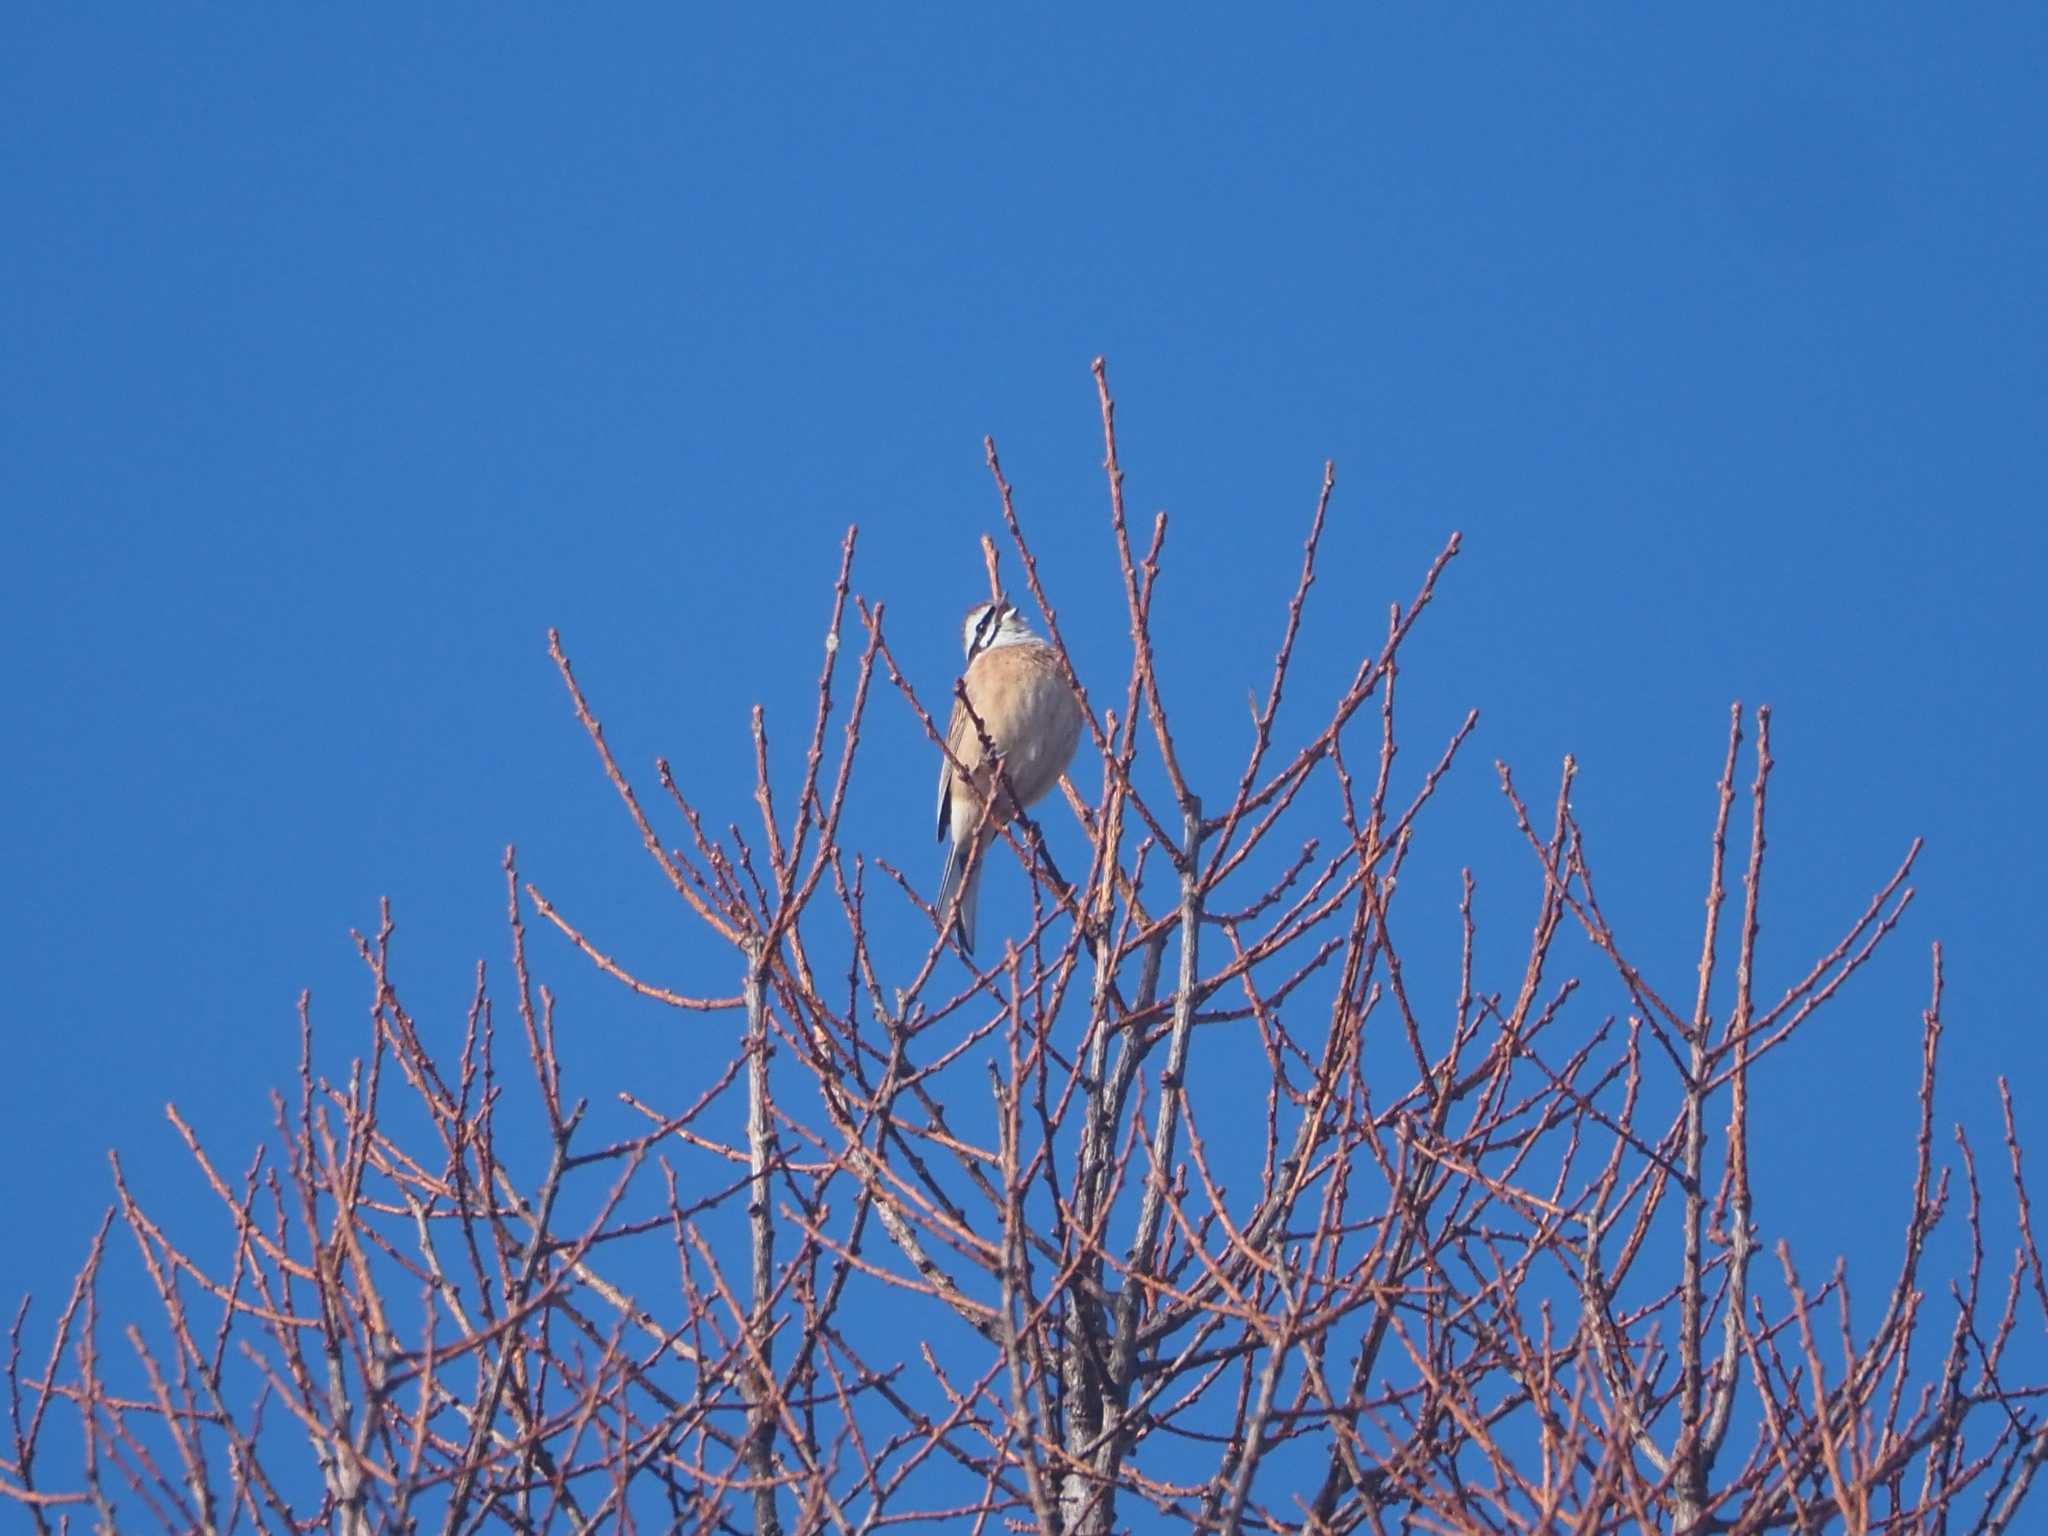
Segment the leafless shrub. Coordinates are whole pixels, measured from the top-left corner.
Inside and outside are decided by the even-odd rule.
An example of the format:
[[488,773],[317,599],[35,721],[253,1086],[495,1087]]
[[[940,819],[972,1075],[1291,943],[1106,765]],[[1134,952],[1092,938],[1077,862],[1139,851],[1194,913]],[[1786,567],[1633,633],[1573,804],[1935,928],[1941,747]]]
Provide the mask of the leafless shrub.
[[[1771,760],[1768,711],[1732,714],[1708,849],[1704,930],[1692,991],[1639,969],[1599,901],[1566,770],[1548,809],[1533,812],[1503,767],[1499,787],[1542,879],[1525,963],[1503,983],[1475,974],[1473,880],[1465,874],[1459,988],[1446,1007],[1411,994],[1390,923],[1421,817],[1473,729],[1469,716],[1416,782],[1396,792],[1396,664],[1459,547],[1450,540],[1311,736],[1275,738],[1332,486],[1327,472],[1242,773],[1205,797],[1182,773],[1150,624],[1166,522],[1131,543],[1108,383],[1097,364],[1113,540],[1134,642],[1114,708],[1084,697],[1100,782],[1065,789],[1089,857],[1063,875],[1029,820],[1004,833],[1032,881],[1034,921],[984,971],[951,965],[937,923],[921,955],[870,944],[873,903],[923,903],[911,880],[840,842],[851,772],[868,717],[893,694],[941,741],[890,650],[880,609],[854,597],[848,533],[801,782],[776,787],[757,710],[758,834],[718,833],[663,763],[661,822],[619,765],[557,639],[551,652],[615,792],[684,909],[731,947],[730,969],[693,997],[633,976],[506,862],[520,1069],[503,1076],[482,971],[458,1052],[435,1054],[389,977],[389,922],[360,946],[378,992],[369,1051],[338,1081],[317,1073],[309,1022],[297,1092],[276,1102],[276,1144],[234,1175],[172,1109],[171,1122],[232,1223],[226,1251],[202,1255],[151,1221],[115,1167],[116,1202],[54,1324],[13,1323],[3,1492],[37,1528],[576,1530],[1140,1529],[1469,1532],[2010,1532],[2048,1446],[2037,1399],[2006,1370],[2016,1329],[2048,1306],[2008,1098],[2003,1160],[2019,1204],[2010,1266],[1988,1261],[1972,1144],[1938,1166],[1932,1106],[1943,986],[1938,948],[1925,1010],[1916,1168],[1887,1297],[1860,1327],[1846,1272],[1765,1237],[1752,1215],[1750,1079],[1835,998],[1900,922],[1917,843],[1830,950],[1787,987],[1755,976]],[[636,1083],[633,1135],[603,1139],[567,1089],[551,994],[530,978],[525,925],[533,913],[632,993],[730,1022],[731,1055],[693,1098]],[[105,1355],[96,1279],[116,1229],[138,1252],[162,1311]],[[1023,580],[1063,658],[1068,654],[991,442],[987,458]],[[1628,1001],[1621,1019],[1592,1019],[1560,955],[1580,943]],[[1749,811],[1739,904],[1723,884],[1742,778]],[[1961,1280],[1928,1311],[1926,1261],[1939,1230]]]

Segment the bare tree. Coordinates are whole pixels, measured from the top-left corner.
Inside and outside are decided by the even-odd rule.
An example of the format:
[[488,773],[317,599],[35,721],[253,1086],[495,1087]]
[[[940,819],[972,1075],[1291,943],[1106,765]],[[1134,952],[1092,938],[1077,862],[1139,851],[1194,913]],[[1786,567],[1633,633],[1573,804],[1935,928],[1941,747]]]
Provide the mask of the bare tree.
[[[731,950],[728,970],[692,996],[632,974],[505,860],[519,1071],[503,1072],[482,969],[462,1036],[415,1021],[391,976],[391,919],[359,945],[376,991],[368,1052],[337,1079],[317,1071],[308,1009],[297,1092],[275,1100],[276,1140],[235,1176],[172,1108],[169,1119],[232,1227],[225,1250],[204,1255],[151,1220],[114,1164],[115,1200],[66,1302],[30,1349],[26,1302],[9,1335],[10,1441],[0,1488],[37,1530],[600,1530],[1156,1529],[1414,1532],[2012,1532],[2048,1446],[2039,1397],[2008,1353],[2025,1315],[2048,1326],[2048,1301],[2006,1086],[2003,1167],[2018,1200],[2011,1262],[1988,1260],[1975,1150],[1958,1128],[1953,1163],[1937,1161],[1933,1102],[1943,991],[1938,947],[1925,1006],[1915,1170],[1881,1307],[1851,1309],[1849,1276],[1760,1227],[1753,1198],[1751,1080],[1837,997],[1900,923],[1918,843],[1820,957],[1787,984],[1756,974],[1771,758],[1768,711],[1733,710],[1705,854],[1705,916],[1695,974],[1651,976],[1600,903],[1568,763],[1548,809],[1533,811],[1503,766],[1502,798],[1541,880],[1519,975],[1478,975],[1473,875],[1463,874],[1456,997],[1431,1001],[1406,985],[1395,894],[1433,797],[1471,735],[1469,715],[1416,779],[1396,775],[1396,666],[1459,549],[1454,535],[1312,732],[1284,742],[1276,729],[1333,487],[1327,468],[1241,773],[1204,794],[1182,769],[1151,624],[1167,522],[1132,543],[1107,378],[1097,363],[1112,543],[1129,613],[1131,661],[1108,708],[1074,669],[992,442],[987,452],[1010,548],[1085,712],[1095,783],[1065,785],[1086,864],[1063,874],[1032,820],[1008,824],[989,851],[1029,875],[1032,919],[983,970],[957,951],[913,880],[840,837],[864,726],[893,693],[943,753],[943,734],[891,654],[880,607],[854,596],[847,534],[801,779],[773,784],[764,716],[754,713],[758,832],[718,831],[664,762],[650,803],[622,769],[557,637],[550,651],[627,817],[684,909]],[[566,1089],[552,993],[531,978],[525,924],[535,913],[623,989],[729,1022],[730,1055],[694,1097],[636,1083],[613,1135]],[[138,1254],[161,1311],[104,1354],[97,1280],[116,1229]],[[877,902],[919,910],[928,944],[870,941]],[[1936,1233],[1957,1280],[1929,1303]],[[1624,1003],[1601,1017],[1570,958]]]

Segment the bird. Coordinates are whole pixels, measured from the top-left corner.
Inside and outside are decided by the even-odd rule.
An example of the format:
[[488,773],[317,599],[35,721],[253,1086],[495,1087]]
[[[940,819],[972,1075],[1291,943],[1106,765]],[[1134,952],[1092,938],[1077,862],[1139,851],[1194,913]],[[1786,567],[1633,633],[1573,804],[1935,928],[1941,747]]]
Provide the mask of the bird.
[[[950,909],[953,929],[966,953],[972,955],[984,852],[1000,826],[1047,794],[1063,775],[1075,752],[1081,727],[1081,705],[1053,647],[1032,630],[1016,606],[999,599],[970,607],[963,623],[965,703],[956,699],[947,734],[948,755],[941,765],[937,814],[937,838],[950,841],[935,911],[943,930]],[[996,776],[983,745],[983,731],[1001,762],[1010,792],[997,800],[977,840],[976,830]],[[954,765],[956,759],[968,771],[964,780]]]

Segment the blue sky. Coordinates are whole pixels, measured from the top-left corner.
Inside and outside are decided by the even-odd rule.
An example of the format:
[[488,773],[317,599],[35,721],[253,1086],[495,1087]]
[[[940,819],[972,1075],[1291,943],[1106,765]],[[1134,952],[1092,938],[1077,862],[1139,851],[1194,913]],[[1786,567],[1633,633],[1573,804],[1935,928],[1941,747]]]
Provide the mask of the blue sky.
[[[0,631],[13,672],[0,810],[7,1065],[0,1087],[4,1291],[60,1291],[109,1192],[103,1150],[117,1144],[172,1225],[213,1219],[161,1116],[171,1099],[238,1168],[296,1060],[295,995],[310,986],[330,1070],[358,1047],[368,992],[346,935],[392,896],[413,1009],[455,1038],[476,957],[503,968],[501,849],[632,961],[690,991],[731,991],[729,967],[671,908],[607,795],[544,654],[557,624],[629,765],[673,754],[719,820],[749,815],[746,710],[763,700],[793,761],[844,527],[861,525],[858,573],[929,699],[947,690],[994,506],[979,439],[995,434],[1082,662],[1117,677],[1123,620],[1109,566],[1090,358],[1110,360],[1133,510],[1173,516],[1160,619],[1190,725],[1214,719],[1219,766],[1239,761],[1243,689],[1263,678],[1325,457],[1339,488],[1307,639],[1329,678],[1345,675],[1452,528],[1466,543],[1403,677],[1413,770],[1468,706],[1483,722],[1440,818],[1442,889],[1472,862],[1503,967],[1526,945],[1528,879],[1488,765],[1503,757],[1539,799],[1569,750],[1606,890],[1668,976],[1690,965],[1727,702],[1772,703],[1777,757],[1765,976],[1782,988],[1924,834],[1919,897],[1893,955],[1772,1078],[1759,1165],[1814,1169],[1760,1219],[1812,1244],[1811,1268],[1864,1244],[1885,1272],[1901,1215],[1927,942],[1946,941],[1950,990],[1941,1112],[1989,1134],[1993,1074],[2012,1073],[2038,1142],[2048,1130],[2039,984],[2047,695],[2039,633],[2045,559],[2048,20],[2036,7],[1401,8],[1068,10],[963,21],[959,12],[355,10],[12,6],[0,22]],[[677,1019],[590,986],[575,956],[544,944],[541,967],[580,1008],[565,1036],[583,1092],[685,1088],[728,1022]],[[900,710],[879,714],[858,807],[862,844],[932,879],[931,754]]]

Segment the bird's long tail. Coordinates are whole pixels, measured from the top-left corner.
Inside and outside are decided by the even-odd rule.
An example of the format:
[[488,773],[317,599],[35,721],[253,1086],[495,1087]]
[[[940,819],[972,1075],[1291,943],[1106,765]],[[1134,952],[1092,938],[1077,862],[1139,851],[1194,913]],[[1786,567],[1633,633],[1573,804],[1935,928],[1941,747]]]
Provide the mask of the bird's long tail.
[[936,909],[943,923],[957,896],[957,909],[953,913],[953,928],[964,950],[970,954],[973,950],[979,887],[985,860],[971,857],[973,839],[949,843]]

